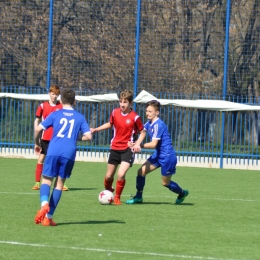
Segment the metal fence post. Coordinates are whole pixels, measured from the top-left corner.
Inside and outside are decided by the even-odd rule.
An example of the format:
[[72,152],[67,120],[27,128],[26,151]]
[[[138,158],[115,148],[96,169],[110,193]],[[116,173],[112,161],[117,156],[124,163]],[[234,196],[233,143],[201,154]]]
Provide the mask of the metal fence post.
[[[141,0],[137,0],[137,9],[136,26],[136,45],[135,62],[135,67],[134,74],[135,72],[134,79],[134,98],[136,97],[138,88],[138,74],[139,56],[139,50],[140,32],[140,26],[141,8]],[[136,110],[136,103],[134,103],[134,110]]]
[[[225,48],[224,65],[224,69],[223,88],[223,100],[227,99],[226,98],[227,88],[228,66],[228,62],[229,46],[229,35],[230,15],[230,0],[227,0],[226,11],[226,27],[225,44]],[[222,112],[222,128],[221,139],[220,158],[220,168],[223,168],[224,149],[224,145],[225,125],[225,112]]]
[[49,25],[48,42],[48,59],[47,70],[47,74],[46,87],[47,91],[49,91],[50,85],[51,72],[51,68],[52,50],[52,40],[53,22],[53,0],[50,0],[50,4],[49,19]]

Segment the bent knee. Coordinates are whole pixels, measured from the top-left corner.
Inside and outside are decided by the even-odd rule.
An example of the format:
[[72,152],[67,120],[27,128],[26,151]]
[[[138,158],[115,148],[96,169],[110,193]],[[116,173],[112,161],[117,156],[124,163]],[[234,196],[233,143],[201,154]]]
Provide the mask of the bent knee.
[[166,182],[162,182],[162,186],[167,187],[168,187],[168,184]]
[[145,175],[145,174],[142,170],[142,168],[138,169],[137,175],[138,174],[140,176],[144,177]]
[[166,179],[167,180],[162,180],[162,186],[167,187],[169,186],[170,182],[170,180]]

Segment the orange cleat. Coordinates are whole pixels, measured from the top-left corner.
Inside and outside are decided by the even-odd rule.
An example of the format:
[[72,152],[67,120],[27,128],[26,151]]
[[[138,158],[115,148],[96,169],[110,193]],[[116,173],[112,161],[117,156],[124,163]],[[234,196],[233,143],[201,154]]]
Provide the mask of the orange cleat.
[[40,188],[40,182],[36,182],[34,186],[33,185],[32,190],[39,190]]
[[49,211],[50,210],[49,205],[48,203],[46,204],[42,207],[41,208],[37,213],[34,219],[34,221],[36,224],[40,224],[43,220],[45,216]]
[[114,205],[121,205],[122,203],[121,204],[120,198],[116,197],[114,199]]
[[63,189],[62,187],[62,191],[68,191],[69,189],[64,183]]
[[45,216],[42,222],[42,226],[57,226],[57,224],[51,219],[49,219],[46,217]]

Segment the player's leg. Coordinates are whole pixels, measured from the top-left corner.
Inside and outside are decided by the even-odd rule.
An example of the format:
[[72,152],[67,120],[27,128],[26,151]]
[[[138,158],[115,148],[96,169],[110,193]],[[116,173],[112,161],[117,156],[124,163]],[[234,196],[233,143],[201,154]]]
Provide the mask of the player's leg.
[[165,176],[163,174],[162,177],[162,185],[167,188],[171,191],[177,194],[181,194],[183,190],[182,189],[177,183],[171,180],[172,174],[169,174]]
[[32,188],[32,190],[39,190],[40,188],[41,174],[42,176],[43,165],[45,157],[45,153],[44,155],[41,151],[41,154],[39,155],[35,171],[35,179],[36,183],[35,184]]
[[68,191],[69,189],[67,185],[66,186],[66,181],[63,186],[62,191]]
[[117,151],[111,150],[110,153],[108,160],[107,171],[104,180],[104,186],[106,190],[111,190],[109,191],[114,192],[114,188],[112,187],[114,179],[114,176],[118,166],[120,162],[120,156]]
[[171,191],[177,194],[178,194],[178,196],[175,203],[178,204],[182,203],[189,193],[188,190],[184,190],[175,182],[171,180],[172,175],[175,174],[176,170],[177,159],[176,156],[172,155],[173,156],[166,157],[160,162],[161,164],[162,184],[163,186],[167,188]]
[[118,178],[116,184],[116,192],[114,200],[114,205],[121,205],[121,200],[120,202],[121,195],[125,186],[126,181],[125,177],[128,170],[132,165],[134,161],[134,154],[131,150],[130,148],[129,148],[124,151],[118,152],[118,159],[120,163],[120,166],[118,170]]
[[130,164],[128,162],[122,161],[119,167],[118,172],[118,178],[116,183],[116,187],[114,200],[114,204],[117,205],[121,205],[121,200],[120,202],[121,195],[125,186],[126,181],[125,178],[126,173],[130,167]]
[[36,224],[37,224],[41,223],[46,215],[49,211],[50,210],[49,203],[50,188],[53,180],[53,177],[43,176],[42,181],[42,183],[40,187],[40,198],[41,208],[37,213],[34,220]]
[[104,188],[107,190],[111,190],[109,191],[114,192],[114,188],[112,187],[114,179],[114,177],[118,164],[112,164],[108,163],[107,167],[107,171],[105,176],[104,179]]
[[35,177],[36,183],[32,189],[35,190],[39,190],[40,188],[40,184],[43,168],[44,161],[46,156],[49,144],[49,141],[43,140],[41,139],[40,143],[42,148],[41,153],[38,158],[38,159],[35,172]]
[[54,186],[54,188],[50,197],[49,204],[50,209],[43,220],[42,223],[43,226],[56,226],[57,224],[52,220],[53,216],[54,213],[57,207],[60,200],[62,194],[62,190],[64,183],[66,179],[62,179],[58,176],[55,181]]
[[49,205],[50,209],[43,221],[41,225],[48,226],[56,226],[56,224],[52,219],[55,211],[59,203],[62,193],[62,189],[66,180],[66,178],[69,178],[72,172],[73,167],[74,165],[74,161],[62,157],[58,157],[57,160],[57,165],[61,165],[60,166],[56,168],[57,176],[54,184],[54,188],[50,197],[49,201]]
[[[133,198],[126,201],[126,204],[131,204],[142,203],[143,201],[143,191],[145,184],[145,176],[149,173],[159,167],[155,165],[156,163],[149,160],[147,160],[138,170],[136,180],[136,190],[137,190],[136,194]],[[150,157],[149,159],[151,159]]]
[[59,163],[56,156],[46,156],[45,161],[43,169],[42,179],[42,183],[40,187],[40,196],[41,208],[37,213],[34,220],[36,224],[37,224],[41,223],[46,215],[49,211],[50,210],[49,203],[50,190],[53,179],[57,176],[58,176],[59,170],[59,166],[58,168]]

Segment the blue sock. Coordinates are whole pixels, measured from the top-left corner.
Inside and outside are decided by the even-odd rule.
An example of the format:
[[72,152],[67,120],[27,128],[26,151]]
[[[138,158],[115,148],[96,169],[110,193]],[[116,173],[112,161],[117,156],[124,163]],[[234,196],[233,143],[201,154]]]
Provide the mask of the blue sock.
[[60,190],[54,189],[51,195],[50,200],[49,207],[50,205],[50,210],[48,214],[49,215],[53,216],[51,215],[53,215],[56,208],[58,204],[62,194],[62,190]]
[[50,190],[50,186],[46,184],[42,184],[40,187],[40,200],[41,204],[43,202],[49,201]]
[[136,196],[138,198],[142,198],[143,189],[145,185],[145,177],[138,175],[137,174],[136,181],[136,187],[137,191]]
[[169,190],[175,193],[180,194],[182,193],[182,189],[180,188],[178,184],[172,181],[171,181],[168,186],[166,186]]

